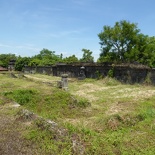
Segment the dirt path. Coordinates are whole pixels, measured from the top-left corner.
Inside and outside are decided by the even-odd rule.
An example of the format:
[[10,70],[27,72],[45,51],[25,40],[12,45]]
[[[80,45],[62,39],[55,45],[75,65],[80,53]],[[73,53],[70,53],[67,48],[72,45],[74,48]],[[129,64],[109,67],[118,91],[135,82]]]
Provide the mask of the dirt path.
[[38,151],[35,147],[35,145],[31,142],[25,139],[22,134],[26,129],[26,125],[23,125],[25,124],[15,120],[15,114],[18,108],[18,105],[10,104],[6,104],[4,105],[0,105],[0,155],[33,155],[38,154],[36,155],[42,154],[38,152]]

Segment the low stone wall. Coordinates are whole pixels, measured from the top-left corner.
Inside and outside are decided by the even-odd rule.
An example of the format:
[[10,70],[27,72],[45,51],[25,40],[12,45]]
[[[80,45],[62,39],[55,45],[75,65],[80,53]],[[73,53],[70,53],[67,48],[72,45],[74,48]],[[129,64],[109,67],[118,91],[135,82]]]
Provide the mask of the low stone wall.
[[68,77],[73,78],[77,78],[80,76],[81,70],[82,65],[83,67],[83,74],[85,74],[85,77],[88,78],[97,78],[106,77],[109,73],[109,71],[111,71],[113,75],[113,77],[122,82],[127,83],[132,83],[130,84],[137,83],[141,83],[148,82],[154,84],[155,84],[155,69],[152,69],[145,66],[144,67],[142,66],[139,67],[135,65],[136,66],[124,65],[116,66],[104,64],[74,64],[70,65],[66,64],[61,65],[57,64],[59,65],[44,67],[45,66],[30,67],[28,66],[24,68],[24,72],[27,73],[37,73],[51,75],[56,76],[60,76],[63,74],[68,74]]
[[150,69],[142,68],[137,68],[121,67],[116,67],[114,70],[114,76],[116,79],[125,83],[132,83],[130,84],[137,83],[144,83],[146,80],[149,73],[151,73],[151,70]]
[[53,74],[52,68],[54,67],[48,66],[39,66],[35,67],[27,66],[24,68],[24,73],[33,73],[31,74],[37,73],[50,75],[54,75]]

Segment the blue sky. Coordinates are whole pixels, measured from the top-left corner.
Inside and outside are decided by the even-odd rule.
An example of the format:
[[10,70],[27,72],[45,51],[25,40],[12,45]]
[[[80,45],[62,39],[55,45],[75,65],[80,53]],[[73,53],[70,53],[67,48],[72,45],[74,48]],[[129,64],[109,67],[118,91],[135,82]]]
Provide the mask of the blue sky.
[[17,55],[26,56],[32,56],[38,54],[44,47],[52,51],[56,51],[56,55],[62,53],[64,57],[73,55],[74,53],[78,58],[82,58],[82,49],[85,48],[91,50],[96,60],[99,56],[100,52],[100,47],[98,35],[102,30],[103,26],[106,25],[112,26],[118,21],[122,20],[126,20],[138,24],[138,27],[141,31],[141,33],[151,36],[155,36],[155,10],[154,8],[155,4],[155,0],[0,0],[0,54],[5,53],[13,53]]

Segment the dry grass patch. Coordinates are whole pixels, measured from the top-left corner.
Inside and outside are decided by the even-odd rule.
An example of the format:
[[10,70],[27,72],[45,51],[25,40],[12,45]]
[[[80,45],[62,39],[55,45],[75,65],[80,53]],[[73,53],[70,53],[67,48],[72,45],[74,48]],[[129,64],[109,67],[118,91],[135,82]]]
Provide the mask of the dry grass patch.
[[139,88],[134,88],[136,87],[128,88],[121,88],[117,90],[116,91],[111,93],[111,96],[115,98],[132,98],[134,100],[140,100],[145,99],[151,97],[155,95],[155,91],[153,87],[152,88],[148,87],[149,88],[145,87],[142,87],[142,86]]
[[129,113],[133,111],[134,109],[135,111],[134,107],[135,109],[136,105],[134,102],[117,102],[115,103],[114,103],[107,109],[106,114],[108,115],[112,115],[120,113],[120,114],[125,113]]

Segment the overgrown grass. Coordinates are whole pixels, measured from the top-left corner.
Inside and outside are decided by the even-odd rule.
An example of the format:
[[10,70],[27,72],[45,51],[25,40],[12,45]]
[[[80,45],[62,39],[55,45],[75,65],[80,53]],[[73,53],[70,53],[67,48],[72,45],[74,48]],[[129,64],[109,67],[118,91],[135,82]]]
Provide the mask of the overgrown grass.
[[33,89],[19,89],[12,91],[8,92],[4,92],[4,96],[6,96],[11,99],[15,101],[21,105],[25,105],[30,103],[31,104],[36,104],[39,100],[37,91]]
[[31,127],[33,128],[29,128],[29,130],[26,130],[28,131],[24,133],[25,138],[29,140],[30,140],[35,143],[38,142],[39,147],[42,151],[43,152],[46,154],[53,154],[51,155],[59,154],[57,155],[61,154],[68,155],[68,154],[72,154],[72,148],[71,139],[70,141],[69,137],[65,137],[64,139],[62,138],[58,138],[56,134],[54,132],[52,133],[50,132],[46,129],[43,130],[37,127]]
[[[68,92],[33,81],[28,81],[25,79],[11,79],[8,77],[0,75],[1,81],[0,85],[2,89],[0,91],[1,96],[17,102],[28,109],[45,118],[51,119],[62,125],[67,131],[68,135],[63,139],[55,139],[54,132],[52,135],[47,129],[43,130],[36,128],[29,128],[25,135],[29,139],[35,142],[39,142],[38,144],[47,154],[53,152],[53,154],[72,154],[72,137],[75,136],[81,143],[84,146],[85,154],[95,155],[102,154],[127,154],[131,155],[133,154],[137,155],[139,154],[154,155],[155,151],[155,107],[154,100],[155,102],[155,89],[153,86],[133,85],[125,85],[111,78],[105,78],[100,80],[86,79],[83,81],[76,81],[69,83],[69,90]],[[46,78],[45,74],[43,77]]]
[[55,88],[55,89],[52,90],[51,94],[46,95],[41,93],[35,89],[18,89],[13,91],[5,92],[4,91],[4,96],[9,98],[33,111],[42,115],[47,118],[54,119],[60,118],[62,119],[65,117],[72,117],[74,118],[78,116],[79,117],[78,111],[82,108],[82,109],[88,107],[86,106],[90,106],[90,104],[87,99],[80,98],[78,99],[66,91]]

